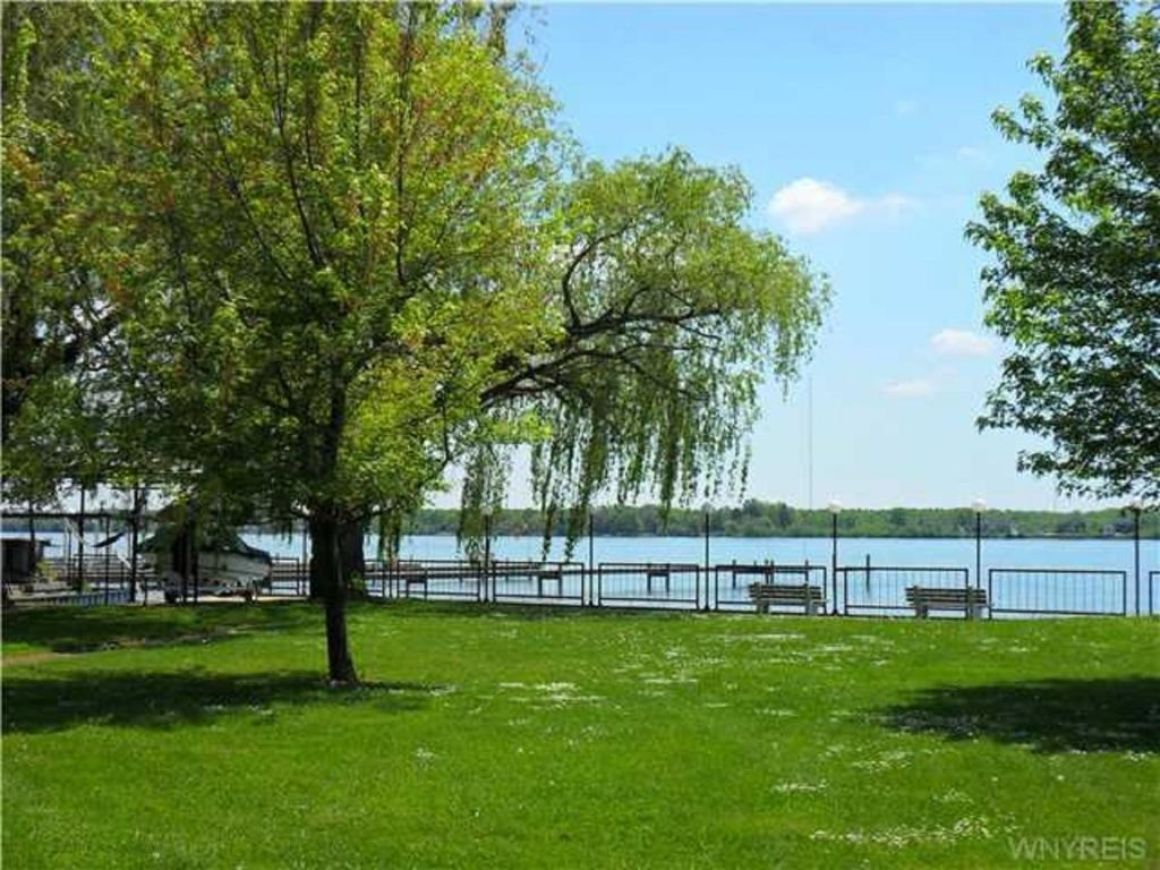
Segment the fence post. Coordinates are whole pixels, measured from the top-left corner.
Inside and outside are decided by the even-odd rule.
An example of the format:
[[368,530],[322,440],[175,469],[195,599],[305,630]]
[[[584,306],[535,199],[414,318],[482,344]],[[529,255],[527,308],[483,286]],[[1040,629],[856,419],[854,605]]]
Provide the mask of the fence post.
[[[137,598],[138,576],[138,555],[140,512],[141,508],[139,486],[133,485],[133,503],[131,523],[130,552],[130,601],[136,602]],[[147,593],[143,597],[147,600]]]
[[831,516],[831,541],[832,545],[831,562],[833,572],[832,587],[834,601],[832,613],[836,616],[838,612],[837,597],[838,542],[838,516],[843,507],[837,499],[831,499],[828,506]]
[[1141,498],[1135,497],[1130,506],[1134,516],[1134,568],[1136,615],[1141,616],[1142,606],[1140,584],[1140,531],[1141,513],[1143,505]]
[[[111,561],[111,552],[110,545],[106,543],[105,548],[104,575],[104,605],[109,605],[109,588]],[[103,521],[103,541],[107,541],[109,537],[110,527],[110,517],[106,511]]]
[[[843,569],[842,574],[843,604],[843,614],[849,616],[849,574],[848,569]],[[837,574],[838,570],[835,566],[832,583],[835,597],[834,609],[835,615],[837,612],[836,594],[837,584]]]
[[84,587],[84,544],[85,522],[85,489],[83,483],[80,492],[80,509],[78,529],[78,588],[83,591]]

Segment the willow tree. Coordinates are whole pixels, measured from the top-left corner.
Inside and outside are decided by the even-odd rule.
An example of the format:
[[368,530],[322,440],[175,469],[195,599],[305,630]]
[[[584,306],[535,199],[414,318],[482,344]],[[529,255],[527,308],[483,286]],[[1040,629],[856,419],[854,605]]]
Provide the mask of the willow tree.
[[[747,436],[758,413],[757,386],[769,374],[786,386],[807,356],[829,296],[828,285],[775,237],[748,228],[753,191],[739,172],[698,166],[687,153],[677,150],[658,158],[627,161],[608,167],[594,161],[578,168],[560,194],[557,252],[547,270],[553,312],[561,327],[547,350],[506,357],[481,399],[499,414],[533,414],[543,435],[532,444],[533,483],[549,530],[556,511],[567,510],[568,546],[576,539],[594,494],[610,488],[621,502],[654,489],[665,507],[745,481]],[[478,444],[466,462],[465,521],[473,532],[481,505],[504,491],[505,454],[492,443]]]
[[[83,415],[115,421],[103,437],[145,458],[174,490],[215,495],[306,520],[311,535],[313,581],[325,601],[329,674],[336,683],[357,680],[347,641],[340,544],[375,513],[397,517],[415,510],[452,461],[468,467],[465,502],[477,508],[503,491],[502,453],[518,444],[534,445],[538,489],[546,505],[581,505],[612,479],[625,495],[658,482],[666,500],[690,495],[697,481],[719,481],[717,461],[731,456],[743,467],[743,436],[755,414],[756,383],[766,370],[788,379],[807,350],[826,290],[778,241],[744,228],[751,192],[738,174],[697,168],[683,153],[611,167],[563,164],[566,149],[552,126],[552,104],[526,67],[504,53],[504,8],[320,4],[90,6],[99,33],[83,63],[69,69],[69,87],[87,109],[60,136],[76,162],[65,175],[70,197],[55,208],[56,226],[86,266],[85,297],[116,326],[86,348],[92,375],[82,383],[64,371],[36,386],[48,408],[55,390],[75,398]],[[67,404],[45,418],[51,433],[78,418]]]

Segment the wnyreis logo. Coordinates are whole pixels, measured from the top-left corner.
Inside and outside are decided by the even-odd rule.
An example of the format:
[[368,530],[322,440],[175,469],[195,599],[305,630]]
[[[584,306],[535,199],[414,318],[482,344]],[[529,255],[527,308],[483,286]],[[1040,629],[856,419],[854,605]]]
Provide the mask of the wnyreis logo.
[[1141,861],[1147,856],[1147,841],[1142,837],[1098,836],[1076,836],[1072,837],[1008,837],[1012,858],[1034,861],[1091,861],[1100,862]]

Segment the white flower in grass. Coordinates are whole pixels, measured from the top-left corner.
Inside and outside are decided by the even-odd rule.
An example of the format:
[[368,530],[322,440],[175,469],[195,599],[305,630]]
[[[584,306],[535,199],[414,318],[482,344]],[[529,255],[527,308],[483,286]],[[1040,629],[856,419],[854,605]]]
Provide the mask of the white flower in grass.
[[817,783],[795,782],[785,782],[775,784],[772,789],[775,793],[783,794],[802,793],[814,793],[823,791],[828,788],[828,784],[824,779]]

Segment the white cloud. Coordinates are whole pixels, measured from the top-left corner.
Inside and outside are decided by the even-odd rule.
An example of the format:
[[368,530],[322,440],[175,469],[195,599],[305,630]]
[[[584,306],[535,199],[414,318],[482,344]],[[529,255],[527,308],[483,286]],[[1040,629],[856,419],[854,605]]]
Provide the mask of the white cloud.
[[909,380],[896,381],[885,386],[882,391],[889,396],[901,398],[917,398],[930,396],[937,392],[937,386],[931,378],[918,378]]
[[993,347],[993,342],[988,338],[967,330],[948,328],[935,333],[930,339],[930,344],[933,350],[940,355],[951,356],[981,357],[989,355]]
[[770,214],[786,223],[791,231],[803,233],[812,233],[856,215],[864,209],[864,204],[853,198],[843,190],[832,184],[805,177],[796,180],[778,190],[774,195],[769,206]]
[[769,203],[768,210],[770,215],[784,223],[791,232],[803,234],[815,233],[860,215],[878,213],[894,216],[915,208],[918,201],[899,193],[889,193],[877,198],[858,198],[832,183],[803,176],[777,190]]

